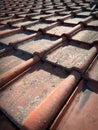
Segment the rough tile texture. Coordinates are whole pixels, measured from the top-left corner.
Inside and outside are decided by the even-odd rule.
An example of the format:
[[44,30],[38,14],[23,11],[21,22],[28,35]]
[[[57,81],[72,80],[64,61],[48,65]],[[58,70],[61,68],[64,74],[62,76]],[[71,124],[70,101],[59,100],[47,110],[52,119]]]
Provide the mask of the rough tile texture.
[[61,19],[65,17],[63,16],[52,16],[52,17],[45,19],[47,20],[56,21],[57,19]]
[[79,41],[86,42],[90,44],[93,43],[93,42],[98,40],[98,32],[96,31],[86,30],[82,30],[84,31],[81,31],[74,36],[72,38]]
[[[26,130],[94,130],[98,130],[98,72],[98,47],[97,43],[98,39],[98,17],[97,13],[98,11],[97,7],[93,12],[91,16],[91,12],[90,0],[80,0],[76,2],[69,0],[5,0],[1,0],[0,3],[0,111],[4,112],[2,116],[0,112],[0,130],[16,130],[17,125],[21,130],[25,130],[21,128],[26,126]],[[80,21],[85,22],[87,26],[81,26]],[[68,36],[62,34],[70,34]],[[88,17],[93,16],[93,13],[95,17]],[[33,112],[34,116],[31,116]],[[36,126],[39,129],[35,129]]]
[[[67,110],[69,111],[66,111],[67,107],[65,105],[65,110],[64,108],[58,117],[57,122],[56,120],[54,127],[50,130],[55,130],[53,129],[60,130],[72,130],[70,129],[77,130],[87,130],[89,125],[89,130],[93,130],[93,129],[97,130],[98,126],[97,122],[98,118],[96,115],[98,113],[97,109],[98,111],[98,106],[94,104],[98,103],[97,102],[98,98],[98,85],[95,87],[97,87],[96,90],[92,88],[96,86],[94,85],[90,83],[90,84],[86,82],[85,83],[81,83],[78,87],[82,89],[77,91],[79,91],[76,96],[74,100],[71,104],[69,109]],[[78,121],[78,125],[77,123]]]
[[51,24],[45,23],[40,23],[27,27],[27,29],[37,31],[42,28],[44,28],[48,26],[51,26]]
[[69,32],[72,28],[71,27],[63,26],[59,26],[55,27],[52,29],[46,32],[52,34],[59,36],[60,36],[65,33],[65,34]]
[[82,67],[85,63],[89,57],[91,54],[92,56],[92,52],[93,50],[91,49],[87,50],[89,49],[85,49],[69,45],[67,46],[65,46],[58,49],[54,52],[48,55],[46,59],[54,63],[65,67],[69,69],[73,68],[73,67],[81,69]]
[[28,25],[26,24],[30,24],[34,22],[32,21],[24,21],[20,22],[12,25],[18,27]]
[[24,54],[20,51],[15,51],[11,53],[10,53],[4,57],[3,56],[0,60],[0,74],[1,74],[7,71],[16,66],[29,59],[31,56],[27,54]]
[[45,35],[47,36],[43,35],[45,36],[40,36],[33,39],[29,41],[25,42],[21,45],[18,47],[18,48],[27,52],[33,53],[37,51],[38,52],[40,52],[50,47],[54,44],[56,43],[54,42],[56,39],[56,38],[51,36]]
[[[27,117],[28,113],[29,113],[37,107],[47,96],[50,92],[54,90],[58,83],[60,83],[67,75],[67,73],[62,69],[55,67],[57,68],[52,67],[51,65],[46,62],[47,63],[40,63],[32,67],[25,75],[20,78],[15,82],[14,83],[9,85],[6,89],[6,92],[5,90],[1,92],[0,97],[0,106],[5,110],[12,116],[13,116],[14,120],[20,124],[21,124],[23,120]],[[6,102],[6,100],[4,101],[5,98],[9,99]]]
[[85,20],[82,18],[73,18],[63,21],[66,23],[73,23],[75,24],[80,23],[78,22]]
[[19,40],[23,40],[22,39],[27,37],[32,33],[27,31],[26,32],[22,32],[15,34],[11,35],[1,38],[0,37],[0,42],[1,42],[8,45],[9,43],[14,42]]

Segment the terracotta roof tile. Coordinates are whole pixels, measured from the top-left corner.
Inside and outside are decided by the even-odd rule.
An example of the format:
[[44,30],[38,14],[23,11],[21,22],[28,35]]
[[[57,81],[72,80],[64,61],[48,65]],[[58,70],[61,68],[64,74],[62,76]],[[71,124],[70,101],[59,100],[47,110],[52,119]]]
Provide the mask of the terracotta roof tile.
[[97,7],[92,13],[91,10],[90,0],[81,0],[77,1],[69,0],[13,0],[2,0],[0,3],[0,130],[67,130],[88,130],[98,130],[98,125],[97,121],[98,109],[97,101],[98,95],[98,37],[98,11]]

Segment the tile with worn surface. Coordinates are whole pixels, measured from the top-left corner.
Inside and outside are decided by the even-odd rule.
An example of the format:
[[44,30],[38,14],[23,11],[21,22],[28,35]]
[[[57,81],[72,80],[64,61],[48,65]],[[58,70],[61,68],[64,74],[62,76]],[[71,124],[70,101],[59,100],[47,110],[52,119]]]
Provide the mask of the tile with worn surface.
[[[25,130],[21,126],[23,125],[28,130],[49,130],[49,128],[52,130],[89,130],[97,130],[98,128],[98,87],[98,49],[97,45],[98,37],[98,28],[97,30],[98,22],[98,10],[96,9],[90,14],[91,7],[90,6],[89,0],[80,0],[76,2],[68,0],[13,0],[1,0],[0,3],[0,76],[0,82],[1,80],[0,89],[0,109],[7,118],[6,118],[0,114],[0,130],[16,130],[17,125],[21,130]],[[87,22],[87,26],[82,26],[78,23],[81,21]],[[39,116],[41,111],[44,113]],[[32,117],[32,111],[35,115]],[[53,98],[56,94],[57,98]],[[37,113],[38,117],[34,117]],[[87,18],[92,18],[91,21]],[[63,22],[57,21],[59,19]],[[32,123],[33,118],[35,122]],[[66,37],[66,34],[70,34]],[[49,101],[49,107],[47,101]],[[48,95],[53,92],[50,96]],[[34,129],[36,127],[39,129]],[[30,120],[28,120],[30,116]],[[36,121],[38,122],[36,125]],[[46,125],[48,126],[46,129]]]
[[0,38],[0,42],[1,42],[8,45],[9,43],[14,42],[19,40],[23,40],[21,39],[28,37],[31,33],[32,35],[32,33],[28,31],[25,31],[11,35],[9,35],[5,37]]
[[74,95],[70,101],[68,102],[72,102],[68,104],[69,106],[69,108],[66,104],[63,109],[57,118],[54,124],[51,129],[52,130],[62,130],[60,129],[65,130],[87,130],[89,126],[89,130],[97,130],[98,128],[98,102],[97,104],[98,100],[98,84],[94,84],[90,82],[81,82],[78,87],[78,89],[76,93],[76,94],[75,98]]
[[57,12],[61,15],[67,15],[71,13],[71,11],[63,11],[61,12]]
[[57,38],[47,35],[42,35],[40,36],[39,36],[29,40],[30,41],[23,42],[23,44],[19,45],[18,48],[27,52],[32,53],[36,52],[40,52],[44,50],[45,50],[50,47],[54,44],[56,43],[56,39],[58,42]]
[[51,26],[51,24],[47,23],[38,23],[27,27],[27,29],[37,31],[40,29],[42,29],[46,27]]
[[12,17],[11,17],[6,20],[4,20],[0,23],[7,24],[7,22],[12,22],[16,20],[18,20]]
[[27,25],[32,23],[32,25],[34,21],[30,21],[28,20],[29,21],[24,21],[18,22],[12,25],[18,27],[19,27]]
[[47,33],[52,34],[59,36],[60,36],[65,33],[65,34],[69,32],[72,28],[73,27],[63,26],[57,26],[47,31]]
[[18,51],[12,51],[12,53],[8,52],[10,53],[5,56],[1,58],[0,59],[0,74],[2,74],[7,71],[20,64],[26,60],[29,60],[27,59],[31,58],[31,56],[27,54],[22,53],[24,52]]
[[81,16],[85,16],[85,17],[90,15],[90,12],[88,11],[84,11],[86,12],[81,12],[76,15]]
[[[57,64],[67,68],[70,69],[74,67],[80,69],[84,66],[85,66],[85,64],[92,54],[93,50],[93,48],[89,49],[83,49],[83,48],[78,46],[66,45],[68,46],[64,46],[59,48],[53,52],[51,54],[47,55],[46,59],[49,61],[55,63],[53,64]],[[74,43],[72,44],[74,45]]]
[[31,18],[34,19],[40,19],[41,17],[45,17],[51,15],[49,14],[44,14],[42,15],[38,15]]
[[85,20],[82,18],[73,18],[63,21],[66,23],[71,23],[75,24],[80,23],[78,22]]
[[21,125],[22,121],[27,117],[28,113],[29,113],[35,109],[47,96],[48,94],[54,90],[57,85],[58,84],[68,75],[66,71],[61,68],[56,67],[54,68],[50,63],[46,62],[42,63],[39,63],[32,67],[31,68],[28,72],[18,79],[8,86],[7,87],[6,89],[1,91],[0,94],[0,104],[1,108],[5,110],[9,115],[13,117],[15,121]]
[[80,41],[85,42],[89,44],[92,44],[93,42],[98,40],[98,31],[90,30],[83,30],[77,33],[77,34],[72,37],[72,39],[74,39]]
[[46,18],[46,20],[56,21],[57,19],[61,19],[65,17],[63,16],[53,16],[49,18]]

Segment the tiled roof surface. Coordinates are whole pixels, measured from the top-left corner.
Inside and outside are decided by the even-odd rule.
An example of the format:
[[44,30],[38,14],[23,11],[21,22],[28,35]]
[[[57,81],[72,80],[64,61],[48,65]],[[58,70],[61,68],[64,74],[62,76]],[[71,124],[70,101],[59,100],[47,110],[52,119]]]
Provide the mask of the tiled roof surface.
[[0,130],[98,130],[98,11],[97,7],[91,14],[90,0],[80,0],[76,1],[66,0],[1,0],[0,3]]

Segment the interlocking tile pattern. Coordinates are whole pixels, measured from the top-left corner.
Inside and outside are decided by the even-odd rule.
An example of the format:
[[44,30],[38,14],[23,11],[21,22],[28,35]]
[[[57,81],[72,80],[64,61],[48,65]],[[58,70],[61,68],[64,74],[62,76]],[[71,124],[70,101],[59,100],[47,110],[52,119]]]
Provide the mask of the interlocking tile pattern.
[[68,130],[97,130],[98,128],[98,70],[98,11],[97,7],[91,14],[90,0],[41,0],[1,0],[0,3],[0,130]]

